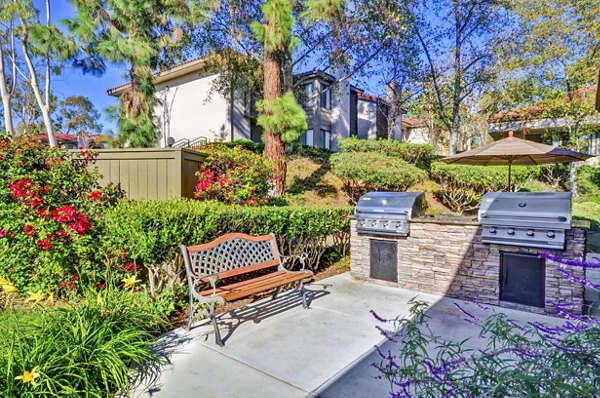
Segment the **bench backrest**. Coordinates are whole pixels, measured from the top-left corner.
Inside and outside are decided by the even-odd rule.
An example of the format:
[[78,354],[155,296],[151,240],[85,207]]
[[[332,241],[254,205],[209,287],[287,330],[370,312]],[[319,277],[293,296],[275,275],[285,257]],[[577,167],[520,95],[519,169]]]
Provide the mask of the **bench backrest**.
[[218,274],[219,278],[225,278],[247,272],[281,265],[281,260],[274,234],[258,236],[252,236],[240,233],[231,233],[222,236],[208,243],[194,246],[181,246],[188,275],[192,276],[196,280],[205,278],[211,275]]

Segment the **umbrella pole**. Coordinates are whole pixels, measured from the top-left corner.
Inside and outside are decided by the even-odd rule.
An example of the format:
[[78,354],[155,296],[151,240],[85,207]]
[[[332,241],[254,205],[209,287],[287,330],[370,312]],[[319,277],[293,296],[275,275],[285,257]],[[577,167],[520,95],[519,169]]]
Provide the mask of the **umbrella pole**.
[[512,162],[509,162],[508,167],[509,165],[508,172],[508,191],[510,192],[512,191],[511,180],[511,172]]

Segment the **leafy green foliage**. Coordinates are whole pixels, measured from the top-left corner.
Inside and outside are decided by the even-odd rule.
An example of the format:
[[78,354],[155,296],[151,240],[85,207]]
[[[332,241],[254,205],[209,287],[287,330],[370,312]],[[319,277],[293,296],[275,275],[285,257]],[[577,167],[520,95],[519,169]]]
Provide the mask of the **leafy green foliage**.
[[244,149],[240,146],[231,147],[225,144],[213,143],[199,148],[207,157],[196,174],[199,180],[195,187],[195,197],[199,199],[213,199],[229,204],[235,204],[256,205],[264,203],[268,200],[269,181],[272,174],[270,163],[261,155]]
[[264,144],[255,142],[251,140],[247,139],[236,139],[236,140],[225,142],[221,144],[228,148],[233,148],[240,147],[245,150],[253,152],[258,154],[262,154],[264,150]]
[[257,119],[257,124],[267,130],[275,132],[280,135],[284,143],[291,143],[297,141],[300,134],[306,131],[308,127],[306,119],[306,114],[303,108],[297,102],[295,96],[291,93],[286,93],[274,100],[263,100],[258,102],[257,107],[260,113]]
[[586,200],[600,204],[600,167],[584,166],[580,166],[577,170],[577,182],[579,189],[579,194]]
[[480,337],[488,342],[484,348],[472,349],[469,340],[450,341],[432,331],[428,324],[427,314],[428,303],[413,300],[410,316],[388,320],[372,314],[384,324],[377,327],[383,335],[401,349],[392,352],[379,349],[380,362],[373,364],[390,383],[390,395],[394,397],[412,397],[435,398],[444,396],[461,397],[513,397],[517,396],[538,397],[596,397],[600,392],[600,379],[597,366],[600,355],[600,325],[596,319],[571,314],[563,308],[567,305],[557,305],[558,312],[569,319],[560,325],[545,325],[538,322],[519,323],[480,304],[454,304],[465,316],[465,321],[480,330]]
[[[0,315],[0,361],[0,395],[7,397],[69,396],[104,397],[111,396],[118,391],[126,393],[130,386],[131,369],[136,367],[143,370],[151,361],[159,359],[151,351],[155,337],[166,325],[165,318],[156,309],[145,293],[113,288],[109,288],[99,293],[91,291],[81,301],[44,308],[39,304],[31,308],[20,308],[12,312],[3,309]],[[36,385],[14,378],[34,369],[40,375],[34,379]]]
[[338,142],[340,149],[345,152],[376,152],[398,157],[409,163],[415,164],[418,168],[428,169],[432,160],[436,158],[435,149],[431,144],[417,144],[384,139],[372,140],[359,139],[358,137],[340,138]]
[[293,18],[292,17],[292,1],[288,0],[267,0],[262,7],[262,11],[265,24],[258,22],[252,23],[252,28],[257,40],[263,44],[265,51],[274,53],[287,51],[291,51]]
[[119,193],[110,187],[100,190],[97,185],[98,175],[88,170],[87,166],[93,156],[87,152],[72,154],[64,150],[45,146],[38,141],[22,138],[11,141],[0,137],[0,276],[10,275],[17,287],[22,288],[26,286],[32,289],[56,290],[62,278],[76,276],[80,282],[93,283],[98,273],[97,261],[98,257],[97,244],[102,235],[102,213],[119,198]]
[[86,133],[102,131],[102,124],[99,124],[100,114],[95,108],[92,102],[87,98],[83,96],[71,96],[61,101],[59,105],[59,116],[63,132],[68,133],[78,133],[82,132]]
[[[502,166],[449,165],[441,162],[436,162],[431,165],[430,176],[441,185],[435,194],[441,202],[452,210],[459,213],[472,211],[478,208],[483,194],[490,191],[501,191],[507,189],[507,179],[508,167]],[[523,186],[534,170],[530,168],[515,165],[512,169],[512,185],[517,188]]]
[[399,158],[382,153],[372,152],[341,152],[331,156],[332,171],[343,181],[343,188],[351,203],[356,203],[359,197],[369,191],[382,190],[403,191],[412,185],[426,178],[425,172]]
[[178,244],[191,245],[209,241],[229,232],[240,232],[255,235],[274,233],[280,240],[280,248],[283,254],[311,250],[312,255],[309,265],[317,268],[319,257],[327,246],[326,238],[330,235],[346,244],[349,233],[349,216],[352,212],[352,208],[313,208],[225,206],[214,202],[203,202],[188,200],[171,200],[151,202],[122,202],[107,214],[107,231],[110,231],[107,252],[126,252],[129,257],[146,266],[172,260],[178,255]]

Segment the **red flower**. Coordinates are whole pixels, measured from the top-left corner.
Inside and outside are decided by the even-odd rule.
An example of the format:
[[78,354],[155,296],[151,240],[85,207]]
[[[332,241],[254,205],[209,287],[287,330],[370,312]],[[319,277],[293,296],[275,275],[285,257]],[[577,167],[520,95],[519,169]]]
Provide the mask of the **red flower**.
[[98,285],[98,289],[101,290],[105,289],[106,287],[105,283],[99,283]]
[[77,219],[67,225],[68,227],[76,232],[81,236],[83,236],[87,230],[91,227],[91,224],[88,219],[83,213],[79,212],[78,214],[77,212]]
[[38,240],[38,242],[37,243],[41,250],[49,250],[52,246],[52,245],[49,239],[44,239],[42,240]]
[[90,200],[92,199],[100,201],[102,198],[102,192],[98,191],[92,191],[91,193],[87,195],[87,199]]
[[32,225],[28,224],[24,227],[25,236],[26,235],[31,237],[35,235],[35,229]]
[[0,238],[8,236],[9,231],[3,230],[5,229],[0,228]]
[[74,221],[76,216],[76,209],[71,205],[64,205],[59,208],[51,211],[54,220],[58,222],[65,223]]
[[69,234],[68,230],[62,229],[62,230],[58,232],[58,236],[60,237],[64,237],[69,235]]

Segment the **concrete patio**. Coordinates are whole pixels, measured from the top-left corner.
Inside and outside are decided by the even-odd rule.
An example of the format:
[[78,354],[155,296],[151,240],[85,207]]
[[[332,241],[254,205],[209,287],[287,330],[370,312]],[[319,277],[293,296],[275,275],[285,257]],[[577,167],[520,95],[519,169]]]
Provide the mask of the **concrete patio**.
[[[387,397],[389,384],[386,380],[377,378],[378,373],[370,364],[380,361],[373,346],[389,344],[375,328],[379,324],[368,311],[374,310],[381,316],[390,318],[408,314],[410,306],[407,302],[414,297],[432,303],[428,313],[431,328],[446,339],[462,339],[472,337],[468,344],[472,347],[483,347],[486,342],[478,337],[479,330],[463,320],[464,316],[453,304],[458,302],[481,315],[486,315],[470,303],[396,288],[376,285],[354,280],[346,273],[311,284],[312,298],[310,309],[303,309],[297,293],[291,292],[282,295],[276,300],[263,300],[220,317],[219,325],[226,342],[225,347],[216,346],[211,325],[199,324],[189,333],[179,328],[161,337],[158,354],[168,362],[163,366],[151,369],[131,396],[138,397]],[[538,321],[553,324],[561,323],[560,319],[502,308],[493,307],[515,321]]]

